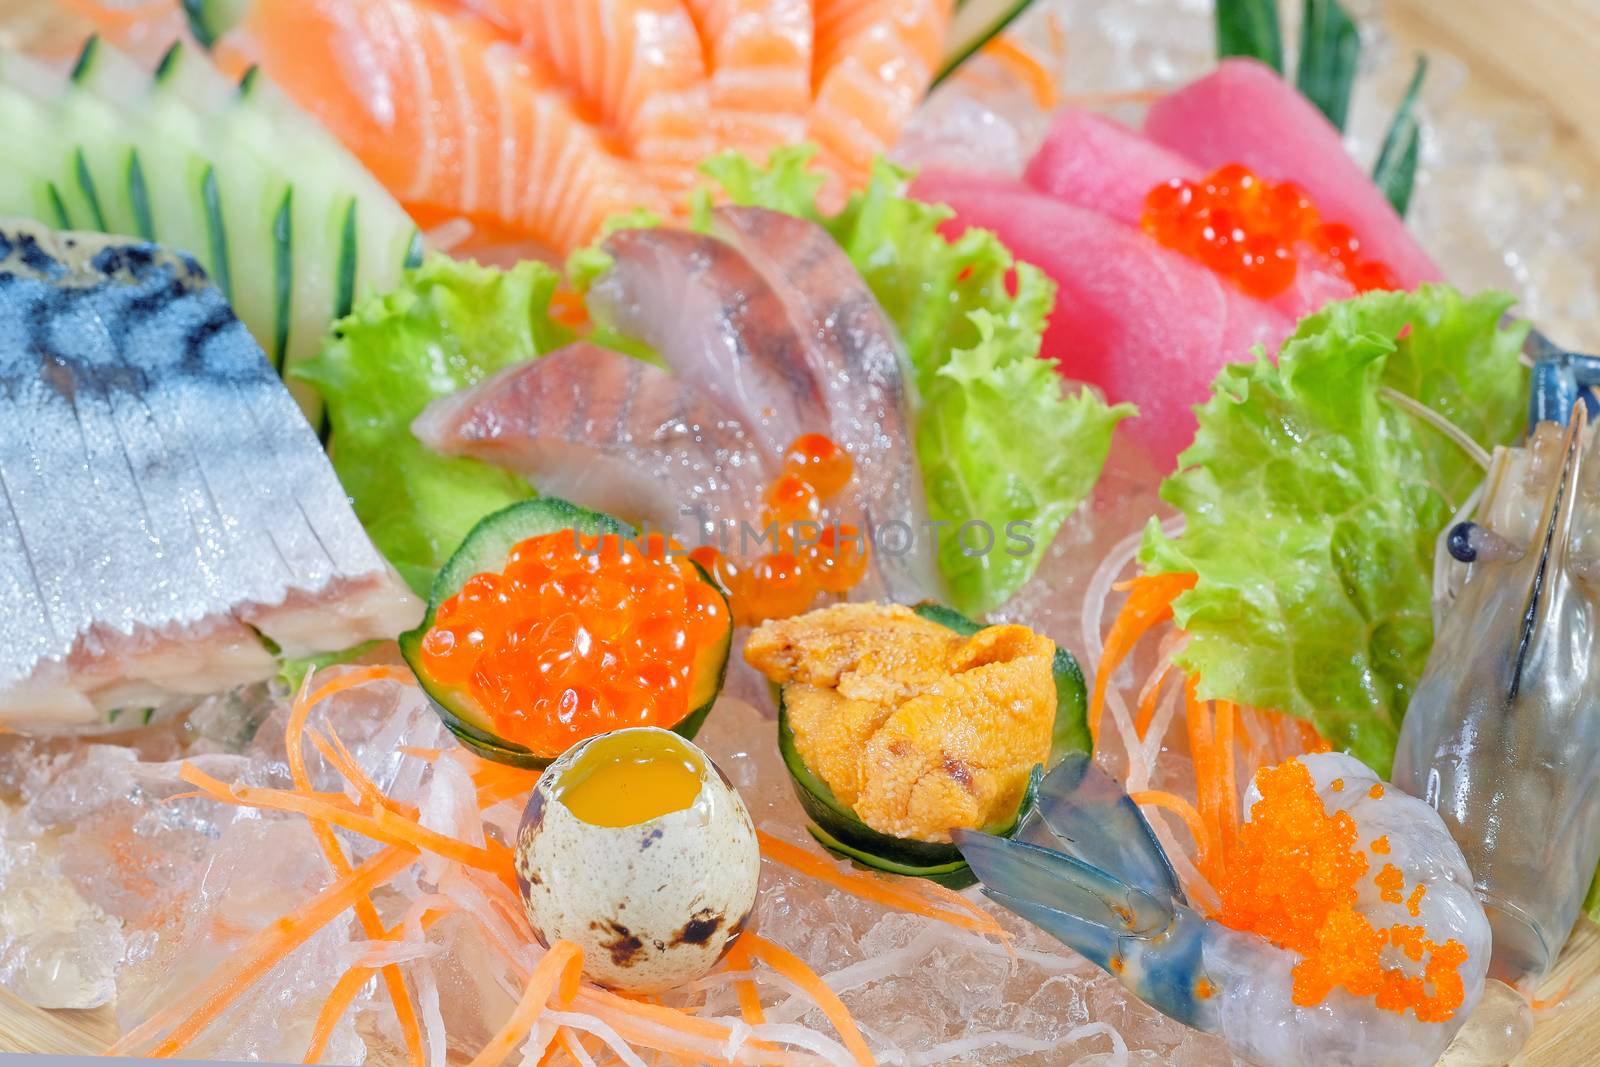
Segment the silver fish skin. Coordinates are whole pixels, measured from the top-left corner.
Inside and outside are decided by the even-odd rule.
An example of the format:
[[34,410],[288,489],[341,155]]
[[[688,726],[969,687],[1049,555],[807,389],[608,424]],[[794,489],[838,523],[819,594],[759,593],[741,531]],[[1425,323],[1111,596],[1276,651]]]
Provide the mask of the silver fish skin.
[[1436,807],[1461,847],[1494,930],[1490,976],[1527,988],[1550,970],[1569,935],[1600,857],[1600,565],[1600,455],[1580,405],[1570,427],[1540,423],[1525,447],[1495,451],[1477,520],[1488,532],[1453,601],[1445,611],[1428,662],[1403,722],[1394,766],[1393,783]]
[[776,458],[800,434],[825,431],[831,425],[827,402],[806,355],[807,339],[797,332],[778,293],[735,248],[713,237],[667,227],[617,231],[602,246],[613,262],[592,286],[586,298],[594,318],[650,345],[678,375],[715,398],[738,417],[768,453]]
[[829,408],[832,439],[851,453],[855,472],[850,495],[871,530],[888,523],[904,523],[914,534],[910,552],[899,555],[878,551],[873,558],[889,599],[911,604],[926,599],[947,600],[938,569],[911,419],[912,391],[907,364],[896,332],[868,286],[838,243],[816,223],[788,214],[755,207],[723,206],[713,212],[713,230],[744,254],[780,296],[799,335],[809,339],[804,351]]
[[737,419],[695,385],[652,364],[581,341],[534,360],[505,369],[465,391],[434,401],[413,423],[413,434],[430,448],[448,455],[470,456],[521,474],[542,491],[677,536],[687,545],[703,540],[688,532],[710,522],[709,537],[725,523],[754,522],[759,513],[761,487],[776,466]]
[[396,633],[417,621],[422,607],[369,542],[313,433],[260,349],[192,259],[121,238],[55,233],[30,223],[0,221],[0,604],[0,720],[38,726],[84,726],[101,722],[112,708],[153,705],[270,677],[276,663],[262,637],[291,657],[333,651]]

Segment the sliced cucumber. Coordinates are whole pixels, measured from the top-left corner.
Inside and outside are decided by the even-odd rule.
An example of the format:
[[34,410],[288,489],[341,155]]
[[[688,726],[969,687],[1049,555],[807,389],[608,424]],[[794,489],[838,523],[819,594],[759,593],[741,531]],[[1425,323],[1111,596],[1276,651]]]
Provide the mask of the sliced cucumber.
[[[361,292],[389,290],[420,254],[418,229],[395,201],[331,135],[254,71],[236,86],[195,49],[176,43],[152,74],[102,41],[90,40],[67,79],[22,56],[0,51],[0,136],[20,149],[0,182],[0,213],[26,215],[54,225],[142,236],[190,253],[204,266],[274,362],[287,375],[295,364],[316,354],[332,322],[348,313]],[[289,386],[315,426],[323,419],[320,399],[310,386],[291,377]],[[228,5],[198,5],[216,13]]]
[[181,0],[192,33],[202,46],[209,48],[221,37],[240,22],[248,9],[249,0]]
[[[426,615],[418,627],[398,637],[400,650],[446,727],[466,746],[487,759],[525,768],[543,768],[561,754],[536,753],[524,745],[502,737],[466,693],[448,687],[429,675],[420,652],[423,639],[433,627],[439,607],[477,574],[502,571],[514,546],[529,538],[571,530],[589,534],[616,534],[627,539],[636,535],[632,528],[611,516],[591,511],[557,498],[544,497],[520,502],[480,520],[435,578]],[[689,740],[698,732],[722,688],[731,651],[732,627],[730,611],[722,641],[699,651],[693,671],[687,716],[671,728]],[[699,578],[721,595],[721,589],[696,563]]]
[[[777,692],[779,750],[800,803],[813,824],[809,829],[816,840],[831,852],[857,864],[887,873],[929,879],[952,888],[964,888],[976,881],[955,845],[893,836],[870,827],[803,761],[790,724],[787,706],[780,688]],[[1058,648],[1052,665],[1057,699],[1050,760],[1052,765],[1067,752],[1087,750],[1087,730],[1085,724],[1086,692],[1083,677],[1073,656]],[[1033,807],[1044,768],[1035,767],[1018,807],[982,830],[996,836],[1013,837]],[[927,602],[913,608],[920,616],[966,636],[979,631],[985,626],[943,605]]]

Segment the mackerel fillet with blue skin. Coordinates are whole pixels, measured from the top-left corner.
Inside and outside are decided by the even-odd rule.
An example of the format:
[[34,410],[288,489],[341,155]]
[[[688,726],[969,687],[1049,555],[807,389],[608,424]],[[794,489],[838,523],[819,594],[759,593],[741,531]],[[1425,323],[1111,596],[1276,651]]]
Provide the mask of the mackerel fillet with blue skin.
[[369,542],[309,425],[256,342],[191,258],[127,239],[52,232],[34,224],[0,220],[0,723],[74,728],[103,722],[115,709],[152,707],[176,698],[212,693],[272,676],[276,658],[336,651],[397,633],[416,622],[421,606]]

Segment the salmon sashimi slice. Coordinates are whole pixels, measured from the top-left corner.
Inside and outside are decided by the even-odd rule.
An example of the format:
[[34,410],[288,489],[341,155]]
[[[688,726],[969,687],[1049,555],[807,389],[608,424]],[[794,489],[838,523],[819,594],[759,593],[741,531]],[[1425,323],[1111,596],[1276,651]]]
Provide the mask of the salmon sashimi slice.
[[667,198],[632,168],[574,108],[566,92],[483,19],[411,0],[254,0],[240,28],[219,52],[235,69],[255,61],[299,103],[331,129],[400,201],[426,218],[453,215],[484,220],[565,253],[588,239],[608,215],[640,206],[665,210]]
[[[1058,114],[1045,141],[1026,168],[1023,180],[1041,191],[1072,204],[1096,211],[1131,227],[1140,227],[1146,193],[1172,178],[1199,182],[1205,177],[1201,167],[1111,119],[1084,110],[1068,108]],[[1317,310],[1326,302],[1354,297],[1356,290],[1326,255],[1306,242],[1298,242],[1295,250],[1297,269],[1290,287],[1266,302],[1294,321]]]
[[761,160],[773,147],[800,142],[806,135],[806,114],[812,102],[813,23],[810,0],[683,0],[699,34],[708,72],[708,121],[720,148],[740,150]]
[[1154,141],[1184,155],[1206,169],[1239,162],[1267,179],[1294,181],[1307,191],[1325,221],[1342,223],[1352,228],[1362,242],[1362,256],[1385,263],[1405,287],[1443,279],[1440,271],[1406,227],[1383,194],[1345,149],[1340,133],[1316,107],[1266,65],[1247,59],[1224,60],[1216,71],[1154,103],[1145,121],[1145,131]]
[[[852,455],[855,474],[849,495],[869,529],[891,520],[908,523],[912,530],[924,531],[928,515],[916,454],[905,362],[895,330],[846,253],[826,231],[811,221],[761,208],[724,206],[714,210],[714,230],[740,251],[781,297],[798,332],[814,341],[805,348],[815,380],[821,384],[830,412],[831,437]],[[874,561],[888,599],[904,603],[944,598],[934,554],[917,545],[902,557],[881,553]]]
[[676,373],[738,415],[769,456],[779,456],[794,439],[807,432],[827,432],[831,424],[827,401],[811,369],[814,364],[806,348],[810,341],[796,329],[781,296],[737,249],[712,237],[678,229],[661,227],[617,231],[602,246],[613,262],[589,289],[588,302],[592,318],[651,346]]
[[694,22],[678,0],[595,0],[589,3],[551,3],[534,0],[495,0],[504,18],[512,21],[535,60],[574,95],[580,112],[626,147],[618,150],[638,161],[655,182],[682,190],[692,182],[697,164],[716,149],[705,119],[709,103],[704,56]]
[[418,620],[422,610],[364,533],[313,432],[261,350],[193,260],[120,238],[52,233],[29,223],[0,223],[0,604],[0,721],[77,726],[100,722],[111,709],[209,693],[270,677],[276,665],[268,640],[290,658],[341,650],[371,639],[392,637]]
[[772,149],[813,139],[821,146],[815,164],[829,176],[823,199],[834,206],[869,176],[872,159],[890,146],[932,80],[953,0],[816,0],[757,0],[234,0],[243,16],[214,48],[230,74],[255,64],[333,131],[425,226],[467,218],[489,244],[532,241],[553,259],[592,241],[607,218],[638,208],[680,219],[704,158],[732,149],[763,163]]
[[854,185],[866,179],[874,157],[886,150],[927,90],[939,58],[950,13],[951,0],[816,0],[816,37],[813,70],[813,100],[807,120],[807,137],[819,143],[822,166]]
[[758,519],[761,486],[777,465],[753,440],[744,425],[697,386],[644,361],[586,343],[577,343],[532,361],[509,367],[466,391],[436,400],[413,424],[414,434],[427,446],[445,454],[470,456],[521,474],[545,492],[662,531],[682,531],[688,522],[733,523]]
[[1293,328],[1292,321],[1263,303],[1250,299],[1200,264],[1109,218],[1050,197],[1018,181],[944,172],[926,172],[914,181],[911,192],[923,200],[950,205],[957,213],[948,230],[954,235],[974,226],[994,231],[1018,259],[1038,266],[1057,282],[1059,293],[1043,343],[1043,355],[1056,359],[1063,375],[1099,386],[1111,402],[1130,401],[1138,405],[1140,415],[1124,424],[1162,469],[1170,469],[1178,453],[1191,442],[1197,423],[1192,407],[1208,398],[1212,381],[1224,363],[1248,360],[1256,344],[1273,353]]

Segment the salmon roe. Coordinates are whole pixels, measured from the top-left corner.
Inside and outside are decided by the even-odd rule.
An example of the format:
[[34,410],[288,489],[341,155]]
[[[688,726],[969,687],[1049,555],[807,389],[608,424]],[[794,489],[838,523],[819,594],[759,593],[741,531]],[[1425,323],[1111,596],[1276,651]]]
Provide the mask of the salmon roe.
[[[1378,1008],[1400,1014],[1410,1010],[1423,1022],[1448,1021],[1464,1001],[1464,983],[1458,971],[1468,956],[1458,941],[1433,942],[1422,926],[1399,924],[1380,929],[1357,909],[1358,886],[1369,870],[1369,859],[1357,846],[1357,825],[1347,812],[1326,813],[1309,770],[1296,759],[1258,773],[1261,797],[1238,832],[1216,886],[1221,902],[1216,920],[1233,929],[1252,932],[1301,957],[1292,972],[1294,1004],[1313,1007],[1339,987],[1358,997],[1373,997]],[[1403,900],[1404,873],[1387,863],[1374,878],[1383,899],[1395,904]],[[1420,974],[1384,965],[1384,949],[1391,945],[1420,969]],[[1423,887],[1418,885],[1406,903],[1411,916],[1419,914]]]
[[1198,182],[1177,178],[1158,185],[1147,194],[1140,224],[1160,243],[1199,261],[1255,298],[1271,299],[1291,287],[1298,272],[1298,249],[1305,244],[1325,254],[1358,292],[1400,288],[1397,278],[1383,263],[1362,256],[1360,240],[1346,224],[1323,221],[1307,194],[1295,183],[1266,181],[1242,165],[1230,163]]
[[729,621],[722,594],[703,580],[677,545],[655,534],[642,543],[612,534],[598,537],[567,530],[526,539],[512,548],[502,570],[477,573],[441,605],[421,644],[422,663],[431,678],[471,700],[499,736],[544,756],[555,756],[587,737],[627,726],[676,726],[689,712],[698,651],[721,640]]
[[754,625],[768,619],[788,617],[807,610],[821,592],[842,594],[860,582],[867,569],[869,554],[866,536],[854,526],[829,517],[827,503],[846,488],[855,472],[850,454],[825,434],[808,433],[796,438],[785,451],[782,472],[764,491],[763,521],[776,529],[775,550],[754,560],[735,560],[712,545],[697,546],[689,555],[726,589],[737,625]]

